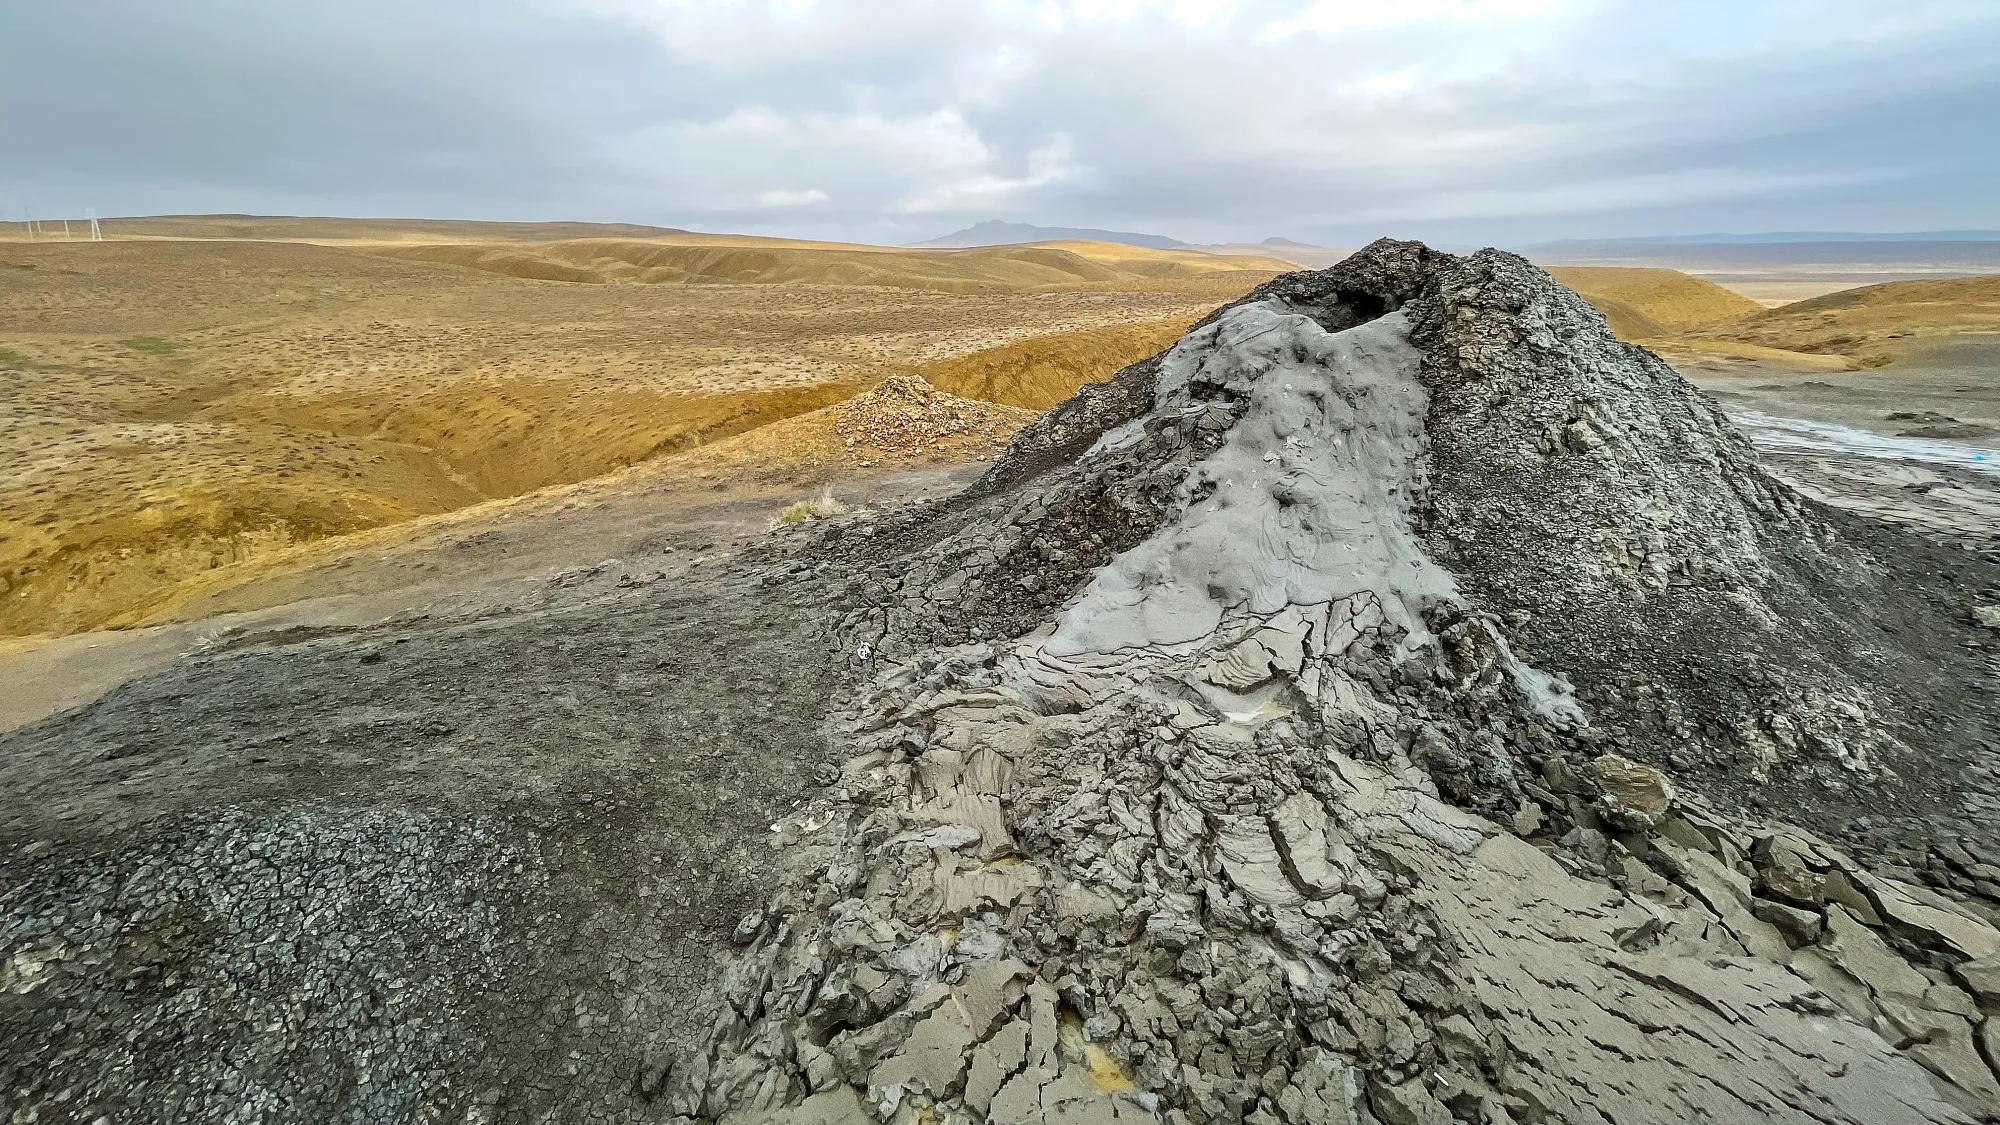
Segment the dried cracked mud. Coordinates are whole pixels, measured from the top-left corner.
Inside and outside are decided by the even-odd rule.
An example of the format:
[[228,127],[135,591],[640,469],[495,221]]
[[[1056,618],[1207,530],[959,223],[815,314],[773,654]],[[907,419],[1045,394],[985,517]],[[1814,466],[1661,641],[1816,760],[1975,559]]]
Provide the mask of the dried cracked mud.
[[184,659],[81,708],[0,737],[1,1089],[13,1121],[542,1121],[1266,1125],[1742,1121],[1889,1123],[2000,1121],[2000,656],[2000,558],[1954,537],[1827,508],[1772,476],[1717,406],[1524,260],[1382,241],[1330,270],[1283,276],[1027,427],[983,480],[952,497],[782,533],[720,570],[691,571],[528,612],[272,640]]

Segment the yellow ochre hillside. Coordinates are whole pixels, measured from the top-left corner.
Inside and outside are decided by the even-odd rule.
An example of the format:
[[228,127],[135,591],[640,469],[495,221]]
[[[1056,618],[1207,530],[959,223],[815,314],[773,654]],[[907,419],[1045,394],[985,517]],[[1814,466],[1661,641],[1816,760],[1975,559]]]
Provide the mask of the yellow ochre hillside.
[[1762,311],[1762,305],[1713,282],[1666,268],[1589,267],[1550,267],[1549,273],[1582,296],[1605,315],[1613,331],[1624,340],[1641,340],[1671,337],[1700,326],[1738,319]]
[[2000,275],[1956,279],[1900,281],[1846,290],[1768,310],[1736,322],[1707,329],[1700,336],[1798,352],[1848,355],[1877,364],[1927,338],[1980,333],[2000,333]]
[[934,385],[957,395],[1041,411],[1069,398],[1082,384],[1104,380],[1125,366],[1169,348],[1198,317],[1184,317],[1045,335],[943,361],[923,369],[922,375]]
[[[220,217],[110,222],[111,242],[0,240],[0,635],[60,633],[141,620],[182,582],[304,543],[589,478],[828,406],[895,375],[931,370],[957,357],[1053,334],[1074,334],[1090,356],[1020,381],[1045,398],[1056,383],[1099,378],[1157,348],[1159,324],[1191,321],[1285,268],[1283,263],[1087,244],[969,251],[901,251],[624,228]],[[993,448],[987,423],[969,448]]]
[[686,284],[693,283],[798,284],[891,287],[955,293],[1038,290],[1104,286],[1119,287],[1207,278],[1218,274],[1265,275],[1288,268],[1283,262],[1155,250],[1145,257],[1123,254],[1102,243],[1072,243],[951,250],[906,250],[750,245],[689,245],[634,239],[588,239],[509,248],[478,244],[379,246],[372,252],[403,259],[457,266],[521,278],[586,283]]

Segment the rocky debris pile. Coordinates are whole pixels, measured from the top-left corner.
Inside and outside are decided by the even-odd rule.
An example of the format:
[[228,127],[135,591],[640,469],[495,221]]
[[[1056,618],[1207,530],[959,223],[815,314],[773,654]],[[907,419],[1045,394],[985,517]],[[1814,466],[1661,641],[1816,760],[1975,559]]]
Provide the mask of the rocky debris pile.
[[2000,910],[1995,910],[1991,904],[2000,903],[2000,850],[1991,841],[1968,838],[1937,843],[1931,846],[1923,876],[1931,885],[1959,892],[1990,921],[2000,924]]
[[832,731],[852,755],[825,792],[778,827],[793,849],[788,883],[737,928],[746,950],[716,990],[713,1032],[660,1078],[662,1113],[729,1121],[1442,1125],[1448,1122],[1963,1122],[2000,1116],[2000,934],[1971,899],[1888,877],[1817,834],[1719,809],[1756,803],[1795,818],[1863,789],[1875,807],[1982,752],[1994,715],[1910,670],[1913,653],[1873,634],[1917,619],[1872,558],[1823,513],[1762,473],[1742,435],[1652,353],[1618,343],[1591,307],[1518,257],[1489,251],[1463,259],[1384,241],[1330,270],[1281,278],[1195,327],[1173,350],[1081,395],[1030,426],[958,511],[824,538],[816,549],[848,566],[840,639],[871,685],[839,709]]
[[890,460],[939,459],[987,460],[999,454],[1016,431],[1035,417],[1035,412],[945,393],[916,375],[893,376],[868,391],[831,408],[834,429],[843,448],[852,455]]

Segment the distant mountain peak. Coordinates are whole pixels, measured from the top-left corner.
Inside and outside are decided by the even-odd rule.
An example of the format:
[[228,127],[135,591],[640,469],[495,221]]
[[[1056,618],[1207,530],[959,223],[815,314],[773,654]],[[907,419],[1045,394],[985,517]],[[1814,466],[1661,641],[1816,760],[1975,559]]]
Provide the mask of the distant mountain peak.
[[939,238],[911,244],[923,248],[962,248],[1030,243],[1063,240],[1087,240],[1107,242],[1157,249],[1175,249],[1185,247],[1185,243],[1163,236],[1088,228],[1049,227],[995,220],[988,220]]

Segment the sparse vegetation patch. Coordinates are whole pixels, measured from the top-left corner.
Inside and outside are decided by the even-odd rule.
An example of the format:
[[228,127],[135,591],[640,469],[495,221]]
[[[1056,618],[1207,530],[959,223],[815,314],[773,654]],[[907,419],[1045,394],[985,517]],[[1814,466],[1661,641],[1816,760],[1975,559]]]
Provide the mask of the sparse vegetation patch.
[[154,336],[138,336],[119,341],[126,348],[156,357],[170,356],[179,350],[179,345],[169,340]]
[[846,505],[834,497],[830,488],[817,497],[798,501],[784,506],[772,519],[769,527],[773,530],[837,516],[845,513],[848,509]]

